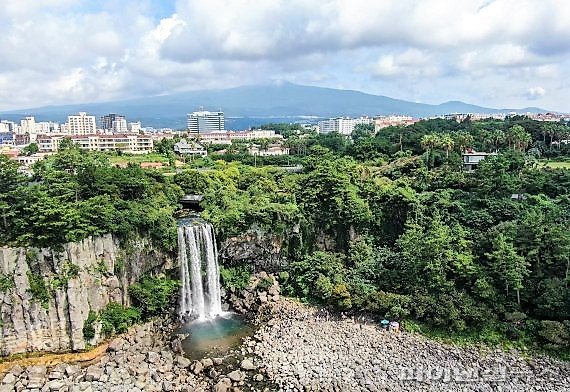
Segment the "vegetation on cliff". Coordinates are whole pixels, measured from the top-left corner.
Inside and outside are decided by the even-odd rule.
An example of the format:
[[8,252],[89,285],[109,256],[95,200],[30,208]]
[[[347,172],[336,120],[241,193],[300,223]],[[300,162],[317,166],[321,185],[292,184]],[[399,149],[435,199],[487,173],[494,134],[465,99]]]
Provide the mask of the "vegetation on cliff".
[[72,146],[64,147],[60,152],[38,163],[34,168],[34,178],[28,178],[18,172],[17,166],[0,154],[0,245],[31,245],[39,247],[54,247],[67,242],[79,241],[89,236],[110,233],[122,235],[138,232],[148,235],[167,250],[176,248],[175,221],[173,217],[181,191],[169,178],[155,172],[144,170],[134,164],[122,169],[111,165],[107,155],[83,152]]

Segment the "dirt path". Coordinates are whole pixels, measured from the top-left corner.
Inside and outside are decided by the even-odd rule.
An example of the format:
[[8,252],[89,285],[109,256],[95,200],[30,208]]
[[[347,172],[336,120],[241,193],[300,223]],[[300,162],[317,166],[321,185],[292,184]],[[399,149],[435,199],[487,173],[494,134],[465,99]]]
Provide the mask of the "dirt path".
[[109,342],[106,342],[89,351],[74,353],[50,354],[44,354],[37,356],[32,356],[14,359],[7,359],[0,363],[0,374],[3,374],[13,367],[17,365],[24,367],[39,365],[50,367],[55,366],[61,363],[75,363],[86,366],[103,356],[107,350]]

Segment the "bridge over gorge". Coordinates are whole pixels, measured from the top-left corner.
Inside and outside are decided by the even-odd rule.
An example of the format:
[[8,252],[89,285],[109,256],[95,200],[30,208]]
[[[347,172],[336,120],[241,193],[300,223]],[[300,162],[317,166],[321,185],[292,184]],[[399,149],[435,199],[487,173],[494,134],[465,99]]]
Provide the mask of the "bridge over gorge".
[[202,201],[204,197],[203,195],[195,194],[185,194],[179,201],[183,208],[192,210],[197,211],[201,211],[202,209],[200,205],[201,200]]

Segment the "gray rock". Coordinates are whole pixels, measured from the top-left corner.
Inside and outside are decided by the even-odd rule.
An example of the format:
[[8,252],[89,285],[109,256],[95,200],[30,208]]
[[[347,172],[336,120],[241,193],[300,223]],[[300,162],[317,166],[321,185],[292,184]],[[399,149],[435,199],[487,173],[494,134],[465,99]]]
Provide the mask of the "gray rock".
[[162,382],[162,391],[169,392],[174,390],[172,382],[166,380]]
[[86,370],[85,377],[84,375],[84,380],[90,382],[99,380],[103,374],[103,369],[97,366],[93,365],[90,365]]
[[160,360],[160,356],[159,354],[155,352],[149,351],[147,354],[147,361],[150,363],[154,364],[159,362]]
[[60,380],[52,380],[46,384],[50,391],[58,391],[66,386],[66,384],[64,381]]
[[231,379],[227,378],[223,378],[217,383],[215,385],[213,389],[214,392],[225,392],[229,391],[232,385]]
[[241,381],[244,377],[243,373],[239,370],[234,370],[227,375],[231,381],[237,382]]
[[202,366],[203,364],[204,369],[207,369],[215,365],[212,359],[210,358],[204,358],[201,360]]
[[178,367],[183,368],[187,368],[190,366],[191,362],[190,360],[182,356],[177,356],[176,359],[176,363]]
[[201,373],[203,371],[204,367],[201,361],[196,360],[194,361],[193,361],[190,367],[191,371],[195,374],[197,375]]
[[24,368],[19,365],[15,365],[10,369],[10,373],[14,374],[17,377],[21,375],[25,370]]
[[14,374],[10,372],[5,375],[2,381],[3,384],[15,384],[17,380],[17,378]]
[[27,388],[29,389],[40,388],[44,385],[46,381],[46,377],[47,369],[45,366],[31,366],[27,368],[28,381]]
[[247,371],[256,369],[256,367],[250,359],[243,359],[240,364],[240,368]]
[[70,377],[78,373],[81,369],[82,368],[78,365],[67,365],[65,368],[65,374],[69,377]]

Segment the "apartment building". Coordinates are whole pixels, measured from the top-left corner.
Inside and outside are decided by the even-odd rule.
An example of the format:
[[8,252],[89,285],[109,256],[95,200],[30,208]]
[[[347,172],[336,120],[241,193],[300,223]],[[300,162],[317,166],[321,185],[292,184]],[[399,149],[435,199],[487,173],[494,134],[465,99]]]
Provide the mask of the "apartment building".
[[351,135],[356,125],[363,124],[372,124],[374,119],[367,117],[352,118],[346,117],[340,117],[338,118],[331,118],[327,120],[323,120],[318,122],[319,132],[325,134],[333,132],[337,132],[344,135]]
[[75,135],[86,135],[95,134],[97,130],[95,116],[88,115],[86,112],[79,112],[79,115],[72,115],[68,116],[68,118],[65,129],[68,134]]
[[[80,149],[92,151],[120,151],[133,154],[144,154],[152,151],[153,147],[153,140],[151,136],[135,134],[92,134],[90,135],[76,135],[68,137],[73,143],[78,145]],[[57,151],[61,142],[67,136],[57,135],[43,135],[38,137],[38,146],[40,152],[53,152]]]
[[283,139],[283,135],[276,134],[274,130],[263,130],[255,129],[248,131],[231,131],[215,132],[201,133],[199,136],[199,140],[204,143],[213,144],[230,144],[234,140],[244,140],[267,139]]

